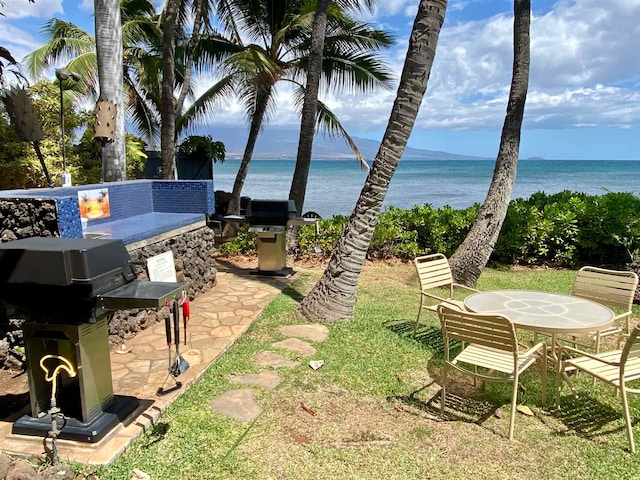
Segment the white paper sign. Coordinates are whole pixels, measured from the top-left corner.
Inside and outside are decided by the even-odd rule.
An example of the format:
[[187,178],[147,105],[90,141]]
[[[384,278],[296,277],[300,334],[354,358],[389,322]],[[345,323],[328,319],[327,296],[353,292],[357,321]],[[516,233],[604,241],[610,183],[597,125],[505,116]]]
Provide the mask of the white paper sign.
[[174,260],[172,251],[168,251],[147,259],[147,267],[149,275],[149,279],[152,281],[167,282],[177,282]]

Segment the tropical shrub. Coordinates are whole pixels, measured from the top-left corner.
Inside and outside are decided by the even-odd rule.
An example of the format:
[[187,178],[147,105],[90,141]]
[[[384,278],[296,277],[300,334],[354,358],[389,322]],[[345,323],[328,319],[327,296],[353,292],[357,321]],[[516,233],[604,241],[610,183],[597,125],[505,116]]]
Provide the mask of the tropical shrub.
[[[515,199],[510,203],[506,217],[490,261],[490,265],[545,265],[571,267],[588,264],[623,268],[640,255],[640,223],[637,216],[640,211],[640,197],[631,193],[608,193],[599,197],[568,191],[554,194],[536,193],[527,199]],[[417,206],[404,210],[392,207],[380,214],[368,252],[371,258],[387,258],[392,257],[409,260],[420,255],[437,252],[450,256],[464,240],[481,206],[477,204],[457,211],[449,206],[436,210],[429,205]],[[313,226],[300,227],[295,254],[300,256],[319,255],[329,257],[349,219],[345,215],[318,220],[318,236]],[[255,252],[255,238],[240,236],[238,240],[224,244],[222,249],[239,254]]]

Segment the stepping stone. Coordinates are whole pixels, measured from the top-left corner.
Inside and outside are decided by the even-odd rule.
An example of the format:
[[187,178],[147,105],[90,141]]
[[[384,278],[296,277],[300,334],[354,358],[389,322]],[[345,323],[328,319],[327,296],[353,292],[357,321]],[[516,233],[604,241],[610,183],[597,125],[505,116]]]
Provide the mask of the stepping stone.
[[212,401],[211,406],[212,410],[232,418],[242,423],[256,419],[262,413],[262,409],[255,400],[255,391],[252,389],[241,389],[229,391],[217,397]]
[[303,356],[309,356],[315,354],[317,350],[313,346],[307,342],[296,338],[290,338],[285,340],[277,342],[272,344],[273,347],[285,349],[299,354]]
[[316,324],[312,325],[288,325],[279,327],[279,331],[284,335],[290,337],[300,337],[308,339],[312,341],[321,342],[327,339],[329,331],[327,327],[323,325]]
[[277,373],[270,371],[263,371],[257,374],[234,375],[230,375],[229,381],[233,383],[242,383],[250,385],[255,385],[269,390],[273,390],[281,383],[282,379]]
[[275,353],[270,351],[264,351],[257,354],[253,357],[253,363],[259,366],[276,368],[297,366],[300,362],[295,361],[291,360],[284,356]]

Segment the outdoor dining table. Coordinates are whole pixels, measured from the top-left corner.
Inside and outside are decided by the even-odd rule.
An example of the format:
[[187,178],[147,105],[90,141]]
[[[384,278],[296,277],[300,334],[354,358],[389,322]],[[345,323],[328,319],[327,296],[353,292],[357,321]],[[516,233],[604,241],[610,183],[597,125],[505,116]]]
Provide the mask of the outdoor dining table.
[[503,315],[510,319],[516,328],[524,329],[549,335],[550,339],[550,356],[558,369],[559,365],[557,357],[557,334],[578,334],[598,331],[608,327],[613,323],[614,317],[613,311],[601,304],[590,300],[574,296],[540,291],[518,290],[496,290],[477,293],[468,296],[464,301],[464,305],[469,311],[477,313],[490,313]]

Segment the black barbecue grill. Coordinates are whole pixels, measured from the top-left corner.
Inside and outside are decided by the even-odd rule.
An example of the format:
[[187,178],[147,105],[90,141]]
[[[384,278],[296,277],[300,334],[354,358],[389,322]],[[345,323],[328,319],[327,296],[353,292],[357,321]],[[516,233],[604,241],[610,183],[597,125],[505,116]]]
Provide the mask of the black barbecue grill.
[[59,426],[59,438],[96,443],[139,405],[136,398],[113,394],[108,333],[108,319],[114,310],[159,307],[182,296],[187,287],[186,283],[136,281],[137,274],[122,240],[42,238],[34,237],[0,244],[0,300],[12,317],[24,319],[23,327],[30,395],[31,415],[25,415],[14,422],[12,433],[45,436],[51,427],[51,416],[47,413],[51,403],[52,383],[45,376],[56,368],[52,364],[46,373],[46,362],[65,361],[78,375],[59,374],[57,386],[57,405],[64,414],[64,420]]
[[286,266],[286,226],[293,225],[313,224],[315,219],[298,218],[294,200],[264,200],[252,199],[249,203],[246,217],[234,217],[249,224],[249,231],[258,234],[258,268],[250,273],[260,275],[287,276],[292,273],[292,269]]

